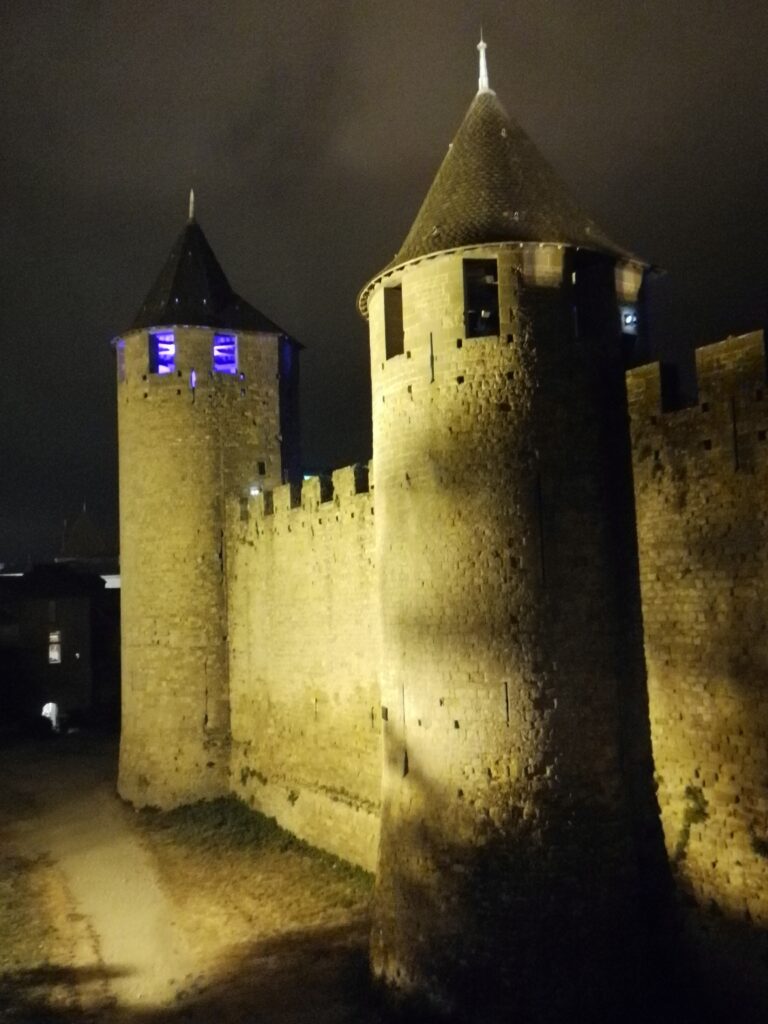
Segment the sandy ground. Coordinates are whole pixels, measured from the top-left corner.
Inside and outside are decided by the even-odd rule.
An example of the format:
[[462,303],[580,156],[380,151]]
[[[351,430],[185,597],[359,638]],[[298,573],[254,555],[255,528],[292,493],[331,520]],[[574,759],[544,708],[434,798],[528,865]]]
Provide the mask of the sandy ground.
[[189,948],[184,930],[175,923],[173,906],[160,885],[152,858],[143,847],[122,806],[115,800],[111,780],[103,778],[103,760],[93,757],[54,763],[66,765],[66,771],[49,772],[48,758],[3,765],[3,776],[14,790],[34,800],[38,812],[14,823],[9,838],[22,855],[33,859],[46,858],[58,868],[63,888],[80,922],[86,921],[89,940],[76,942],[73,954],[74,967],[87,967],[98,961],[115,972],[108,986],[119,1004],[135,1005],[139,1001],[160,1005],[175,995],[175,981],[199,967]]
[[[217,801],[167,813],[134,811],[115,796],[116,744],[82,735],[28,744],[0,745],[0,1024],[404,1024],[407,1018],[382,1001],[370,980],[367,961],[371,876],[303,845],[236,801]],[[696,989],[685,988],[654,1010],[629,1006],[621,1022],[751,1024],[767,1019],[750,1013],[706,1011]],[[412,1006],[409,1024],[427,1024],[425,1014]]]
[[230,821],[228,804],[189,815],[136,814],[115,796],[115,746],[83,737],[63,737],[57,741],[0,749],[0,849],[4,858],[0,935],[0,1020],[18,1022],[118,1021],[317,1022],[333,1023],[389,1020],[369,985],[365,960],[370,877],[271,833],[262,843]]

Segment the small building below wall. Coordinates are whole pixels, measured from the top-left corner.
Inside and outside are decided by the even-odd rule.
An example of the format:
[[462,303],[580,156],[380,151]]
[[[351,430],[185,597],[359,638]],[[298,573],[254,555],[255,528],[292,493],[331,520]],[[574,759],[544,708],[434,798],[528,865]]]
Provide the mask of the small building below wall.
[[99,573],[62,564],[38,566],[20,575],[0,576],[0,731],[32,725],[41,717],[45,705],[56,705],[55,719],[59,728],[80,724],[118,725],[120,686],[119,647],[120,593],[118,588],[109,588]]

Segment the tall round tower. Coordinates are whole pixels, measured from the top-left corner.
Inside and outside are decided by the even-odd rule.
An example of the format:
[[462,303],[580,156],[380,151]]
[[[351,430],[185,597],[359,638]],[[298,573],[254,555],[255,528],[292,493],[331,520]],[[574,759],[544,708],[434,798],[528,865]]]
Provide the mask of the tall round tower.
[[192,197],[189,218],[130,330],[117,339],[122,655],[122,722],[119,793],[138,805],[170,806],[220,794],[227,790],[229,723],[226,639],[224,505],[227,498],[273,487],[298,471],[297,395],[299,347],[284,331],[234,293],[194,216]]
[[480,87],[395,260],[362,290],[359,307],[370,323],[377,544],[382,647],[380,669],[385,744],[381,842],[372,939],[373,969],[390,984],[425,995],[446,1008],[492,1002],[530,1015],[573,1006],[601,991],[631,944],[636,877],[622,705],[629,675],[637,670],[640,633],[629,630],[624,576],[634,570],[623,517],[626,511],[627,448],[614,440],[623,429],[625,351],[636,335],[644,264],[615,246],[583,212],[489,87],[482,42]]

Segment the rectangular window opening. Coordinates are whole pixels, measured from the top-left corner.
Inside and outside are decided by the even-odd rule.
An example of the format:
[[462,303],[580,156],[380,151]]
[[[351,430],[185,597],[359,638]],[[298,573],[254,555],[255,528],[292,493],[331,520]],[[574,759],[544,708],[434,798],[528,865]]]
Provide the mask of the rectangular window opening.
[[498,276],[496,260],[467,259],[463,261],[465,317],[466,337],[477,337],[498,336],[499,332]]
[[235,335],[218,333],[213,335],[212,350],[212,368],[215,373],[237,375],[237,339]]
[[150,373],[161,375],[171,374],[175,368],[175,340],[173,332],[158,332],[149,334],[149,367]]
[[61,631],[49,631],[48,644],[48,664],[61,664]]
[[404,336],[402,290],[401,285],[384,288],[385,343],[386,360],[404,354]]

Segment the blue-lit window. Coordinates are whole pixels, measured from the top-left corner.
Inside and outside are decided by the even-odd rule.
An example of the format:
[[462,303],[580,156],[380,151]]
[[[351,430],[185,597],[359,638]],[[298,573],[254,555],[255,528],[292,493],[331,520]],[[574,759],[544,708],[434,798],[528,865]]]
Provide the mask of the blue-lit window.
[[237,339],[235,335],[225,334],[214,334],[212,349],[213,371],[217,373],[237,374]]
[[116,347],[118,382],[124,382],[126,378],[125,353],[125,340],[121,338],[116,341],[115,349]]
[[636,308],[632,306],[626,305],[620,307],[621,322],[622,328],[622,333],[632,335],[637,335],[638,331],[638,316]]
[[175,340],[173,332],[157,332],[149,334],[149,364],[150,372],[161,375],[170,374],[175,370]]

